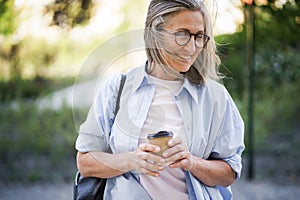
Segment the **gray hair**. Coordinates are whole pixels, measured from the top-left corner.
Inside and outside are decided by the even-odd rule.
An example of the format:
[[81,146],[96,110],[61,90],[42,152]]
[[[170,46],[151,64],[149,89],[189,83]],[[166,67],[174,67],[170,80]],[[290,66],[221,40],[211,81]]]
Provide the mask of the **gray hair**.
[[[220,64],[220,59],[216,52],[216,46],[213,35],[210,21],[210,17],[204,4],[203,1],[195,0],[151,0],[148,10],[147,16],[145,24],[144,39],[145,40],[146,52],[149,63],[155,62],[165,65],[164,70],[172,73],[178,77],[183,76],[166,65],[166,63],[159,50],[164,47],[163,42],[163,35],[159,30],[162,26],[166,24],[169,16],[173,13],[184,10],[198,10],[202,13],[204,20],[205,33],[211,38],[201,52],[196,60],[191,67],[185,74],[189,80],[189,81],[198,85],[205,83],[205,78],[210,78],[215,80],[219,80],[221,76],[219,75],[218,68]],[[149,73],[151,66],[152,65],[148,65],[147,72]]]

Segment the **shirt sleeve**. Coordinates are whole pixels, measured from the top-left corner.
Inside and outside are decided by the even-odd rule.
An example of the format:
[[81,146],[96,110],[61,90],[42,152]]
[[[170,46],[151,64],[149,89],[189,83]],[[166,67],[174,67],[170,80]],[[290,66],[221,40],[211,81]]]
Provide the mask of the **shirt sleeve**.
[[75,147],[78,151],[83,152],[96,151],[100,151],[109,152],[109,146],[108,142],[111,129],[114,119],[114,112],[118,90],[119,85],[121,76],[117,75],[112,77],[111,77],[101,85],[97,91],[97,93],[92,105],[89,111],[86,119],[83,124],[79,127],[79,134],[77,138]]
[[244,143],[244,123],[237,108],[229,94],[227,92],[227,101],[225,111],[221,125],[219,131],[219,135],[213,148],[211,153],[210,158],[215,159],[221,159],[227,162],[236,173],[236,178],[239,179],[241,174],[242,166],[242,162],[241,156],[244,149],[245,148]]

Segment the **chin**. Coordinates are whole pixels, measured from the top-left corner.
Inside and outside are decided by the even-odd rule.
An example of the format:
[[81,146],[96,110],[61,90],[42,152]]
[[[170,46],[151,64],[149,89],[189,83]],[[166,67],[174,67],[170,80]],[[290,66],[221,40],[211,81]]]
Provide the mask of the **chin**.
[[191,61],[181,60],[171,60],[174,62],[170,62],[170,66],[175,70],[180,73],[184,73],[188,71],[190,68],[192,64]]
[[182,67],[178,67],[176,71],[178,71],[180,73],[184,73],[188,71],[189,71],[189,70],[191,66],[189,65],[190,66]]

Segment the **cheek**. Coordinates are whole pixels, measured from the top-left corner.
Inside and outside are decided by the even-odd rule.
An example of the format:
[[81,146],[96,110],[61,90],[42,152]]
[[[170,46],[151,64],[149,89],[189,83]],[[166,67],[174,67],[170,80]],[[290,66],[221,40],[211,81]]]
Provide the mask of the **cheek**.
[[173,64],[173,59],[171,55],[168,54],[170,53],[168,53],[164,50],[162,50],[161,53],[162,56],[165,61],[170,64]]

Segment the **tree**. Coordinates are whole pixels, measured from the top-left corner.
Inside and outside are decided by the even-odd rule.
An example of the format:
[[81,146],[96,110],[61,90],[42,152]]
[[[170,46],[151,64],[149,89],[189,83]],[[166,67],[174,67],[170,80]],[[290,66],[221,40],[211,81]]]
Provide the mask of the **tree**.
[[11,34],[15,31],[17,27],[17,23],[15,19],[18,14],[14,6],[14,0],[0,0],[0,36],[7,36]]
[[93,14],[93,9],[95,2],[91,0],[55,0],[55,1],[49,4],[45,7],[45,14],[50,14],[52,17],[52,21],[50,25],[55,25],[60,27],[69,29],[73,28],[78,25],[84,25],[88,23],[90,19]]
[[[263,94],[268,94],[269,90],[285,82],[293,83],[300,77],[300,60],[299,56],[296,56],[300,50],[300,42],[299,38],[300,32],[300,1],[288,1],[282,5],[275,0],[264,1],[264,4],[257,4],[262,1],[256,0],[257,3],[255,7],[255,58],[256,88]],[[234,33],[233,35],[221,36],[216,38],[222,43],[225,39],[225,43],[229,43],[229,49],[221,46],[221,52],[224,56],[223,62],[225,66],[229,68],[233,77],[236,81],[232,82],[228,81],[229,87],[236,89],[237,94],[242,94],[244,89],[243,82],[245,75],[243,72],[245,48],[245,44],[244,44],[246,33],[245,23],[240,27],[241,32]]]
[[300,1],[287,1],[284,5],[278,4],[278,1],[272,0],[267,3],[268,4],[256,7],[256,45],[257,49],[256,64],[256,69],[258,76],[260,82],[264,83],[266,89],[271,89],[284,82],[295,82],[300,75],[300,61],[296,53],[300,51],[300,43],[299,39],[300,31]]

